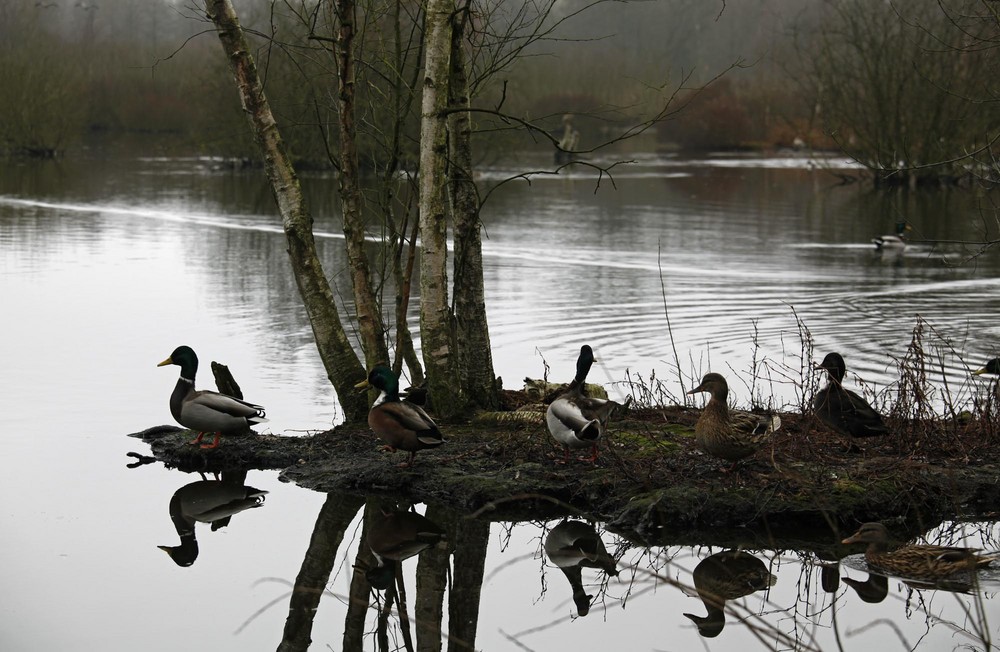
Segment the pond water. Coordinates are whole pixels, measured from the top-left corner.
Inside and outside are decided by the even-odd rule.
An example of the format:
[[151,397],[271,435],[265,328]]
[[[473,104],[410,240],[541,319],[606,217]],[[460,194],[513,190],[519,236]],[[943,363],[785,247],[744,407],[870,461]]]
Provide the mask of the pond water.
[[[177,567],[157,547],[179,544],[168,508],[173,492],[202,478],[152,465],[130,469],[128,453],[149,451],[128,433],[171,421],[167,405],[177,368],[155,368],[179,344],[191,345],[203,358],[202,386],[211,387],[208,359],[228,363],[248,399],[267,405],[270,432],[292,436],[327,428],[340,418],[291,275],[269,190],[258,173],[227,173],[208,159],[97,155],[58,162],[0,166],[0,296],[3,300],[2,389],[6,435],[0,439],[0,555],[0,647],[4,650],[269,650],[281,644],[293,589],[329,498],[279,481],[274,472],[250,471],[245,484],[269,492],[260,506],[235,515],[226,527],[196,526],[200,554],[190,567]],[[764,401],[794,407],[808,378],[808,361],[836,349],[846,358],[852,381],[889,400],[918,315],[926,321],[923,347],[934,363],[935,400],[962,402],[989,390],[967,372],[999,353],[1000,259],[993,251],[968,261],[993,217],[972,191],[880,195],[838,183],[827,167],[848,163],[721,155],[692,160],[630,153],[610,181],[584,169],[502,185],[484,208],[487,299],[497,372],[512,389],[526,376],[569,380],[580,344],[591,343],[599,359],[590,377],[621,396],[638,374],[659,398],[677,397],[708,369],[727,375],[736,404]],[[984,574],[982,591],[918,590],[891,579],[881,602],[844,584],[826,593],[811,554],[747,538],[744,547],[766,570],[761,588],[731,602],[724,631],[707,639],[684,613],[707,614],[693,587],[698,563],[723,549],[705,545],[641,546],[596,526],[619,571],[616,578],[586,567],[581,578],[594,602],[586,618],[577,617],[570,584],[543,549],[558,521],[484,525],[472,544],[485,548],[485,576],[478,604],[476,649],[682,650],[791,649],[980,649],[1000,636],[996,573]],[[342,649],[351,576],[361,541],[360,513],[345,527],[343,543],[326,547],[333,569],[311,626],[312,649]],[[333,180],[319,176],[304,178],[328,271],[348,296]],[[932,530],[930,538],[996,550],[997,525],[990,522]],[[878,254],[869,240],[906,219],[915,242],[896,255]],[[526,169],[543,169],[545,161],[525,156],[520,167],[483,169],[485,185]],[[416,601],[416,559],[402,563],[411,621]],[[365,649],[377,649],[375,607],[361,627]],[[863,565],[849,559],[842,576],[865,580]],[[389,645],[404,645],[393,618]]]

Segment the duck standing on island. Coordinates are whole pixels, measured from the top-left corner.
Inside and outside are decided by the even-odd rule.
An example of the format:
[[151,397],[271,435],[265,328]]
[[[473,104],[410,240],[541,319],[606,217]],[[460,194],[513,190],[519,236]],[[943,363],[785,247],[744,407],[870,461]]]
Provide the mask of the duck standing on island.
[[856,438],[884,435],[889,432],[880,414],[862,397],[841,386],[846,373],[845,361],[840,354],[833,352],[826,355],[819,367],[828,373],[828,383],[815,396],[812,403],[813,410],[821,421],[836,432]]
[[689,395],[702,392],[710,393],[710,400],[701,413],[695,427],[696,442],[701,450],[710,455],[733,462],[732,469],[738,461],[751,455],[769,439],[772,433],[780,427],[780,419],[777,415],[753,413],[728,409],[728,384],[724,377],[717,373],[709,373],[704,376],[700,385],[688,392]]
[[610,415],[620,404],[609,400],[589,397],[585,395],[585,385],[587,376],[595,360],[592,348],[588,345],[583,345],[578,357],[576,376],[567,389],[560,394],[547,408],[546,423],[550,433],[564,448],[564,456],[562,463],[568,462],[570,449],[591,448],[591,456],[583,459],[592,463],[597,461],[598,453],[598,442],[605,434]]
[[409,458],[397,466],[404,468],[412,465],[418,451],[439,446],[444,443],[442,434],[433,420],[420,406],[400,399],[398,377],[387,365],[376,365],[369,374],[368,379],[357,384],[357,388],[375,387],[381,392],[369,411],[368,422],[372,430],[386,445],[386,449],[392,452],[399,450],[409,452]]
[[264,407],[209,390],[195,391],[195,379],[198,367],[198,359],[193,349],[187,346],[181,346],[176,348],[168,358],[156,366],[177,365],[181,367],[180,375],[170,398],[170,411],[175,420],[183,426],[200,433],[190,444],[200,444],[206,433],[214,433],[213,444],[202,444],[202,449],[213,449],[219,446],[221,434],[245,433],[252,426],[266,421]]

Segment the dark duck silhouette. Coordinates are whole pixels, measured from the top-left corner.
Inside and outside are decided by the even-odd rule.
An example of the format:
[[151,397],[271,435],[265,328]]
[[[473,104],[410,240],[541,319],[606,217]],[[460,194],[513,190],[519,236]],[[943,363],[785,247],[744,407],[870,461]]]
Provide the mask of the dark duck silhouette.
[[199,444],[206,433],[214,433],[213,444],[202,444],[201,448],[210,449],[218,447],[221,434],[236,434],[248,431],[251,426],[267,421],[263,407],[240,399],[208,390],[195,391],[195,379],[198,367],[198,359],[194,351],[189,346],[180,346],[167,358],[156,366],[177,365],[181,367],[180,375],[170,398],[170,411],[175,420],[183,426],[200,433],[190,444]]
[[593,526],[582,521],[566,520],[555,526],[547,535],[543,546],[549,561],[559,567],[570,583],[574,601],[579,616],[586,616],[589,612],[593,596],[588,594],[583,585],[582,568],[602,569],[609,577],[617,577],[618,573],[615,560],[607,551],[603,541]]
[[377,565],[366,571],[366,577],[371,586],[378,590],[385,590],[392,584],[399,562],[417,555],[421,552],[445,541],[445,532],[439,525],[422,515],[411,511],[389,511],[380,513],[373,521],[367,535],[367,543],[375,558]]
[[228,525],[232,516],[248,509],[259,507],[263,504],[265,495],[269,492],[243,485],[241,481],[233,482],[224,478],[223,480],[201,480],[183,486],[173,493],[169,505],[170,517],[180,538],[180,544],[176,546],[157,546],[161,550],[165,551],[178,566],[186,567],[192,565],[198,556],[199,551],[195,530],[196,522],[210,523],[213,532]]
[[827,354],[819,368],[828,372],[828,382],[815,396],[812,403],[813,409],[820,421],[838,433],[857,438],[885,435],[889,432],[880,414],[870,406],[868,402],[860,396],[844,388],[842,383],[846,373],[846,366],[843,358],[837,352]]
[[707,615],[703,616],[687,613],[682,614],[692,620],[697,626],[701,636],[711,638],[720,634],[725,625],[724,609],[726,601],[739,598],[772,586],[778,578],[770,573],[763,562],[750,554],[737,550],[729,550],[714,554],[699,562],[692,574],[696,590],[707,611]]

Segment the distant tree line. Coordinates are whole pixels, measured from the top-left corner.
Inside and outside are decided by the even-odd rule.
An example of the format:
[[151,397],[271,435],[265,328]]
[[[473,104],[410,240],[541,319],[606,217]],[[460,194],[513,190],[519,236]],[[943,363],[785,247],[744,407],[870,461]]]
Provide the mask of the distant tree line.
[[[543,20],[563,21],[558,35],[542,35],[509,62],[502,47],[491,54],[498,60],[471,62],[482,71],[502,65],[503,74],[470,79],[474,105],[522,117],[556,134],[565,115],[572,114],[584,147],[633,122],[673,93],[690,107],[649,129],[661,147],[685,149],[808,147],[842,149],[873,170],[876,182],[920,184],[961,177],[970,170],[969,152],[988,153],[998,124],[990,71],[998,29],[995,3],[978,0],[909,0],[903,3],[860,0],[760,0],[732,3],[685,0],[591,5],[587,0],[563,0]],[[99,142],[125,134],[157,134],[180,151],[249,158],[254,152],[225,72],[226,63],[209,35],[211,26],[193,6],[159,0],[10,0],[0,6],[0,147],[7,155],[54,156],[84,141]],[[300,165],[337,167],[337,104],[331,90],[316,82],[333,72],[320,42],[310,39],[308,17],[313,3],[236,3],[292,157]],[[369,127],[359,131],[359,161],[363,170],[371,169],[374,153],[396,137],[402,163],[415,160],[418,124],[414,118],[396,124],[397,108],[385,102],[391,85],[414,73],[422,55],[419,42],[378,31],[405,22],[378,20],[379,11],[418,16],[420,2],[363,2],[371,26],[364,26],[367,65],[378,64],[358,91],[359,120]],[[482,3],[477,20],[497,33],[483,32],[482,38],[515,44],[529,18],[510,9],[521,3]],[[479,117],[476,132],[479,156],[533,143],[500,120]],[[701,86],[739,57],[741,65],[704,90]],[[386,51],[386,43],[402,43],[403,51]]]

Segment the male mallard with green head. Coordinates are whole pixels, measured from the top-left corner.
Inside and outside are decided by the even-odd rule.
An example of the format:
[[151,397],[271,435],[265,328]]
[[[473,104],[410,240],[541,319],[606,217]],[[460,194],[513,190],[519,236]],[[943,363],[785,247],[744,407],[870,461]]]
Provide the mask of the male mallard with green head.
[[889,234],[880,236],[872,239],[872,243],[874,243],[877,250],[890,249],[903,249],[906,245],[906,233],[913,228],[907,222],[901,221],[896,223],[895,228],[895,234]]
[[780,427],[780,419],[777,415],[759,414],[728,409],[728,385],[724,377],[717,373],[709,373],[704,376],[700,385],[688,392],[689,395],[702,392],[710,393],[710,399],[700,415],[695,427],[696,442],[704,452],[734,463],[751,455],[769,439],[772,433]]
[[240,433],[247,431],[253,425],[266,421],[264,407],[209,390],[195,391],[195,379],[198,367],[198,359],[194,351],[188,346],[180,346],[175,349],[171,355],[156,366],[177,365],[181,367],[180,375],[170,398],[170,411],[175,420],[183,426],[200,433],[190,444],[199,444],[206,433],[214,433],[213,444],[202,444],[201,448],[210,449],[218,447],[221,434]]
[[591,448],[592,454],[586,461],[595,462],[598,456],[598,441],[604,436],[610,414],[620,405],[613,401],[589,397],[584,394],[586,378],[595,359],[592,348],[588,345],[583,345],[578,357],[576,375],[570,386],[548,406],[546,413],[546,423],[550,433],[564,448],[564,456],[563,463],[568,462],[570,449]]
[[1000,376],[1000,358],[992,358],[981,368],[972,372],[973,375],[987,375]]
[[386,445],[389,451],[403,450],[410,453],[408,460],[398,465],[402,468],[412,465],[417,451],[438,446],[444,443],[442,434],[430,416],[418,405],[400,400],[398,379],[393,371],[386,365],[377,365],[370,372],[367,380],[355,386],[361,388],[374,387],[380,390],[380,394],[370,409],[368,416],[369,426]]
[[864,558],[869,566],[874,570],[908,578],[933,580],[944,579],[961,572],[973,572],[988,565],[1000,557],[1000,555],[977,555],[978,549],[959,547],[948,547],[933,545],[905,545],[890,552],[888,548],[888,531],[881,523],[871,522],[862,525],[857,532],[842,541],[843,544],[868,543]]
[[812,406],[818,418],[829,427],[837,432],[857,438],[883,435],[889,432],[880,415],[860,396],[841,386],[846,373],[846,366],[843,358],[837,352],[827,354],[819,368],[828,372],[828,383],[814,397]]

